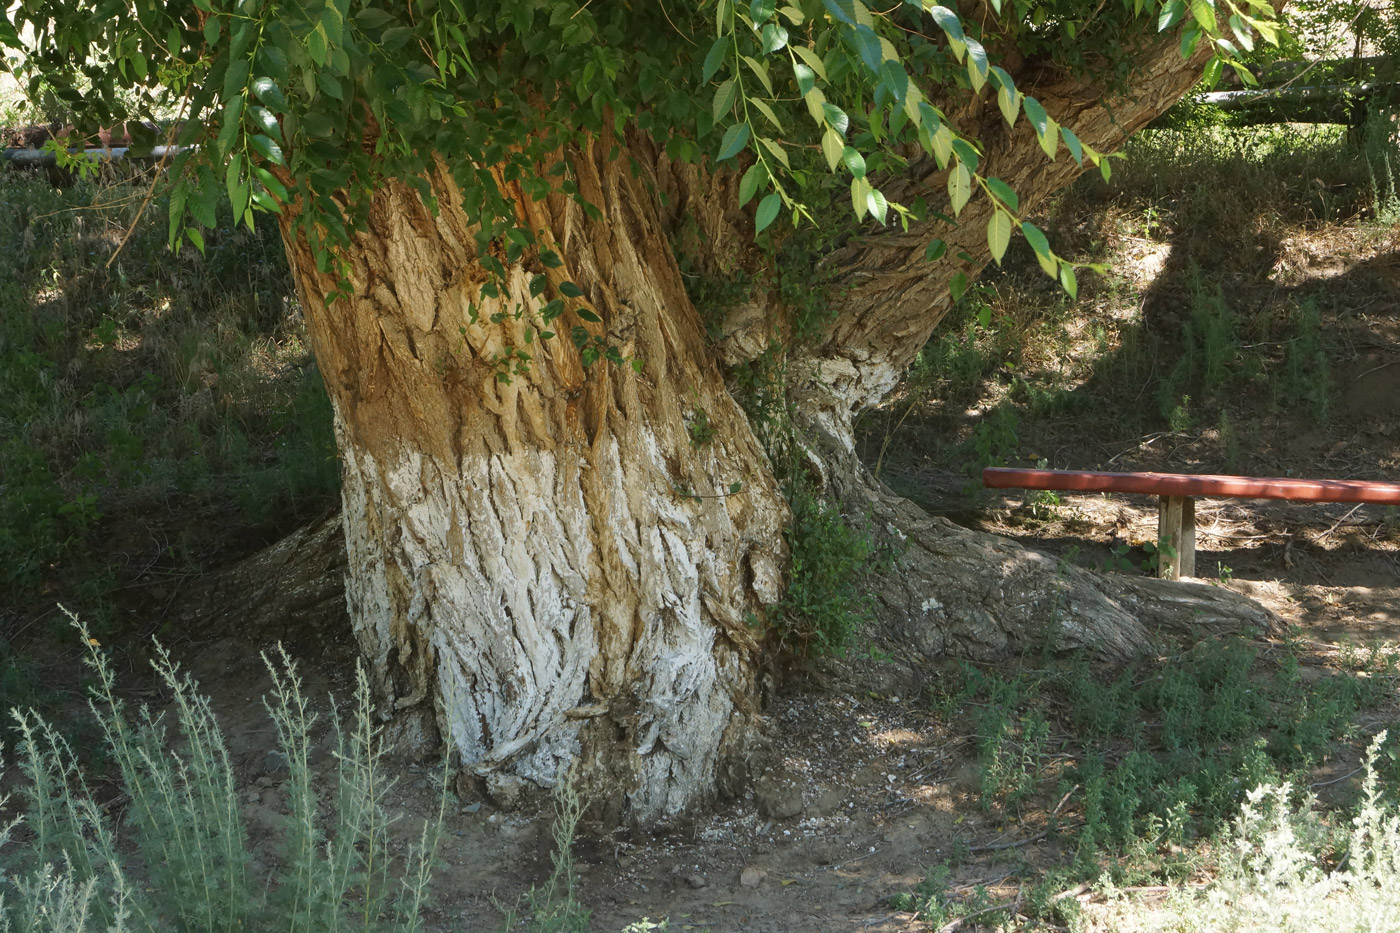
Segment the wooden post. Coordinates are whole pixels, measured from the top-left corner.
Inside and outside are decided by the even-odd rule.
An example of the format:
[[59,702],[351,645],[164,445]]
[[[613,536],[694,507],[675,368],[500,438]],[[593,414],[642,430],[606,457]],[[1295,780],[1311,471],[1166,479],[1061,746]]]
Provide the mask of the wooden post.
[[1194,542],[1194,498],[1178,496],[1161,496],[1159,500],[1158,573],[1159,578],[1174,579],[1194,576],[1195,553]]

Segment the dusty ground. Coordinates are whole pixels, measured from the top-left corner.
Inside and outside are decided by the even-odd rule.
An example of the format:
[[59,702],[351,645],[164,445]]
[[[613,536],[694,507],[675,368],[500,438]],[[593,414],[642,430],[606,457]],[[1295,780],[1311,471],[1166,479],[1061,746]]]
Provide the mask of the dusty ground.
[[[890,695],[902,688],[883,683],[879,661],[863,662],[791,681],[769,709],[774,767],[747,798],[726,802],[669,833],[581,838],[576,845],[582,902],[593,911],[594,930],[617,930],[644,917],[670,920],[670,929],[724,931],[902,931],[928,928],[890,904],[956,848],[965,856],[951,879],[955,889],[986,885],[994,898],[1012,900],[1022,883],[1063,856],[1055,839],[1039,836],[1047,804],[1022,823],[1006,823],[979,805],[978,772],[967,754],[970,736],[950,733],[919,695]],[[1265,602],[1313,647],[1312,664],[1325,664],[1342,642],[1400,641],[1400,519],[1382,508],[1209,500],[1198,505],[1198,571]],[[320,594],[307,595],[293,622],[279,628],[244,624],[236,612],[237,593],[201,591],[195,580],[144,585],[142,598],[166,630],[165,640],[212,698],[236,761],[250,831],[256,843],[271,837],[286,809],[273,729],[258,700],[272,686],[257,655],[284,639],[306,677],[309,695],[347,697],[353,685],[354,651],[343,613]],[[1400,478],[1400,325],[1394,264],[1371,263],[1380,284],[1374,305],[1345,321],[1345,354],[1334,370],[1339,395],[1333,418],[1323,426],[1276,416],[1261,423],[1243,471],[1331,477]],[[476,931],[501,929],[502,909],[549,875],[552,842],[547,811],[510,812],[450,798],[431,929]],[[1129,545],[1131,559],[1142,559],[1141,542],[1155,538],[1156,503],[1142,497],[1067,497],[1051,509],[1032,510],[1018,494],[986,501],[973,511],[958,491],[964,480],[910,457],[895,466],[958,520],[1011,535],[1093,567],[1105,564],[1116,546]],[[1209,436],[1165,433],[1141,438],[1068,431],[1035,439],[1054,467],[1219,471]],[[435,811],[438,785],[431,763],[400,757],[401,776],[390,805],[403,813],[402,839],[416,838],[419,820]],[[1326,274],[1338,253],[1301,244],[1285,249],[1289,275]],[[140,684],[139,662],[132,658],[122,676]],[[920,426],[915,418],[905,447],[917,451]],[[1347,767],[1340,761],[1320,780]],[[315,766],[330,769],[324,753]]]

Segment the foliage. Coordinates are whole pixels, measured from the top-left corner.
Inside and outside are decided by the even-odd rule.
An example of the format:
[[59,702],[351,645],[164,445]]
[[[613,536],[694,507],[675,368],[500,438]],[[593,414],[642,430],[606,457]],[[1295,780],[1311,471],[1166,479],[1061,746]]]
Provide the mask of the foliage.
[[382,773],[366,678],[360,671],[350,729],[344,731],[335,715],[337,778],[334,833],[325,828],[306,755],[314,720],[294,666],[285,653],[267,663],[277,689],[268,706],[291,770],[292,810],[282,853],[287,872],[276,878],[257,878],[251,870],[232,766],[213,712],[193,681],[159,647],[153,665],[175,705],[174,735],[164,718],[143,707],[134,716],[117,696],[114,674],[102,648],[74,618],[97,681],[90,708],[120,773],[130,833],[139,857],[134,865],[110,818],[95,799],[92,778],[81,769],[71,745],[51,723],[33,711],[13,711],[19,737],[22,817],[0,830],[0,846],[7,844],[20,823],[29,830],[23,848],[5,861],[14,896],[0,895],[0,933],[12,930],[61,933],[181,929],[207,931],[259,928],[295,931],[418,930],[446,802],[445,773],[439,811],[405,853],[402,877],[389,874],[394,863],[385,829],[394,818],[383,808],[391,780]]
[[792,521],[784,532],[791,558],[786,590],[783,599],[772,610],[784,627],[783,638],[787,648],[799,655],[843,655],[872,611],[869,593],[861,586],[874,549],[869,535],[843,515],[838,507],[816,493],[808,483],[788,482],[784,488],[792,513]]
[[[1000,180],[979,174],[977,141],[957,133],[954,104],[988,90],[1010,126],[1023,114],[1048,158],[1063,148],[1078,162],[1107,163],[1018,87],[1004,64],[1034,56],[1074,72],[1098,74],[1110,88],[1126,89],[1134,60],[1154,33],[1174,29],[1187,56],[1203,41],[1215,52],[1207,70],[1217,72],[1256,40],[1278,41],[1271,5],[1260,0],[1215,5],[1181,0],[998,2],[974,21],[927,0],[873,12],[861,0],[705,1],[675,6],[520,0],[478,7],[455,0],[408,6],[328,0],[293,5],[264,0],[157,2],[153,0],[22,0],[0,25],[0,43],[22,54],[12,66],[32,93],[44,86],[71,108],[80,131],[177,113],[168,131],[129,123],[138,151],[164,138],[186,148],[172,160],[171,241],[203,246],[220,201],[230,204],[235,224],[253,225],[257,212],[290,213],[291,230],[311,245],[324,271],[336,267],[335,249],[365,222],[370,199],[359,195],[397,177],[431,199],[426,181],[443,156],[474,222],[478,260],[496,277],[482,287],[482,298],[495,298],[506,267],[531,252],[553,269],[551,246],[518,225],[507,185],[537,200],[553,192],[582,199],[564,153],[569,145],[636,127],[681,161],[709,158],[741,167],[740,207],[755,199],[754,228],[760,234],[782,214],[815,220],[807,195],[828,196],[833,178],[849,185],[855,220],[922,217],[941,208],[890,202],[876,180],[903,167],[909,146],[917,146],[948,170],[947,211],[956,217],[974,194],[986,194],[995,208],[986,233],[991,255],[1000,262],[1014,229],[1021,230],[1047,273],[1074,292],[1074,266],[1054,254],[1040,230],[1020,217],[1017,195]],[[539,326],[546,328],[570,310],[583,322],[597,322],[567,277],[540,274]]]

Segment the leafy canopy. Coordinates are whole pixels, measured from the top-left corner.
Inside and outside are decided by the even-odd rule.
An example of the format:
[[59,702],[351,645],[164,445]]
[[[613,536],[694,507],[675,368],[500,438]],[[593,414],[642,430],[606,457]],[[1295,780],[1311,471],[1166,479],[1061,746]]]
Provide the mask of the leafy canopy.
[[[741,170],[740,201],[753,209],[758,234],[785,215],[794,222],[831,222],[822,208],[847,187],[855,219],[907,224],[944,206],[891,203],[879,183],[921,151],[947,170],[946,213],[956,218],[973,197],[986,196],[995,208],[986,233],[991,255],[999,262],[1016,228],[1028,239],[1045,271],[1074,291],[1074,267],[1053,254],[1042,232],[1019,218],[1017,196],[1006,183],[979,173],[979,142],[960,133],[950,114],[972,95],[993,96],[1008,126],[1025,117],[1048,158],[1088,159],[1108,174],[1108,163],[1017,86],[1007,64],[1033,58],[1126,89],[1134,60],[1161,31],[1176,30],[1184,56],[1206,41],[1215,52],[1205,71],[1212,78],[1260,39],[1277,42],[1272,6],[1265,0],[976,0],[947,7],[932,0],[905,0],[878,11],[851,0],[501,0],[17,0],[0,26],[0,45],[19,53],[10,66],[33,95],[45,87],[71,107],[81,132],[134,120],[129,128],[139,150],[163,140],[183,148],[172,164],[170,239],[200,246],[223,197],[240,223],[297,202],[296,232],[307,237],[324,269],[334,268],[335,250],[365,218],[370,192],[391,177],[415,186],[431,204],[427,175],[439,159],[450,169],[478,231],[478,254],[496,276],[536,244],[536,231],[519,229],[504,184],[537,199],[557,191],[578,198],[565,153],[583,137],[608,138],[630,125],[652,136],[672,158]],[[926,255],[935,260],[944,249],[934,240]]]

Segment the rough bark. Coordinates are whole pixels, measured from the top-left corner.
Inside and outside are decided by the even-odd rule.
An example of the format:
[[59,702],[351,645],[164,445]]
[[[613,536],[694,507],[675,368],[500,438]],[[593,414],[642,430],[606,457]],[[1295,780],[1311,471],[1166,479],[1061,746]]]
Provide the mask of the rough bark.
[[[786,511],[763,452],[722,380],[720,363],[754,358],[783,327],[772,303],[759,299],[733,312],[718,354],[707,345],[667,239],[684,213],[698,220],[712,264],[752,265],[748,217],[733,207],[733,179],[668,164],[645,140],[632,138],[613,159],[602,143],[569,154],[583,197],[602,212],[593,219],[567,197],[542,203],[515,196],[520,225],[539,232],[565,262],[548,271],[530,258],[509,266],[504,296],[473,309],[485,273],[473,250],[472,228],[445,167],[429,179],[442,211],[434,217],[407,186],[389,183],[373,195],[368,224],[343,253],[350,293],[327,305],[338,284],[293,234],[294,208],[282,220],[312,343],[332,398],[343,457],[347,597],[354,629],[379,691],[395,711],[429,707],[462,766],[504,799],[525,786],[549,787],[567,765],[609,819],[650,824],[681,814],[741,768],[757,726],[760,631],[749,624],[781,595]],[[954,230],[864,231],[829,260],[838,271],[841,318],[825,339],[788,359],[793,403],[815,470],[850,512],[901,544],[896,571],[873,583],[885,638],[924,657],[953,654],[989,660],[1031,641],[1119,656],[1136,653],[1161,626],[1264,624],[1263,613],[1221,591],[1115,578],[1108,583],[997,539],[931,519],[872,480],[854,456],[852,416],[885,396],[948,307],[948,281],[985,263],[986,202],[973,201]],[[1106,152],[1186,90],[1199,63],[1182,63],[1170,46],[1144,57],[1143,96],[1104,108],[1096,88],[1064,77],[1018,70],[1018,82],[1085,141]],[[562,337],[532,347],[531,371],[500,382],[493,360],[525,344],[524,329],[544,299],[530,296],[530,278],[541,273],[579,283],[605,324],[588,328],[646,364],[640,375],[604,364],[585,371],[576,347]],[[1029,206],[1080,171],[1065,155],[1047,165],[1023,120],[1011,133],[973,100],[960,110],[960,127],[983,136],[983,170],[1013,184]],[[921,162],[884,189],[905,201],[944,182],[933,165]],[[925,264],[923,246],[935,234],[974,260]]]
[[[595,220],[564,196],[543,203],[515,197],[521,226],[540,232],[565,263],[553,271],[528,258],[508,267],[505,295],[472,310],[486,275],[473,252],[472,228],[445,167],[430,180],[442,210],[434,217],[409,187],[390,183],[374,194],[367,226],[343,253],[351,294],[326,304],[336,285],[284,220],[284,235],[306,313],[309,335],[333,402],[343,460],[349,614],[376,686],[396,711],[431,703],[440,729],[467,769],[503,798],[527,786],[549,787],[571,765],[581,790],[604,807],[604,819],[652,823],[673,817],[706,797],[747,754],[758,710],[756,617],[781,594],[786,509],[761,450],[724,387],[659,226],[647,177],[634,177],[628,157],[608,159],[609,142],[569,154],[582,194],[602,212]],[[492,360],[526,344],[524,330],[548,296],[531,297],[530,278],[547,271],[553,284],[574,280],[605,324],[589,328],[646,364],[641,374],[601,362],[587,370],[567,336],[533,343],[530,370],[501,381]],[[556,331],[579,322],[567,314]]]

